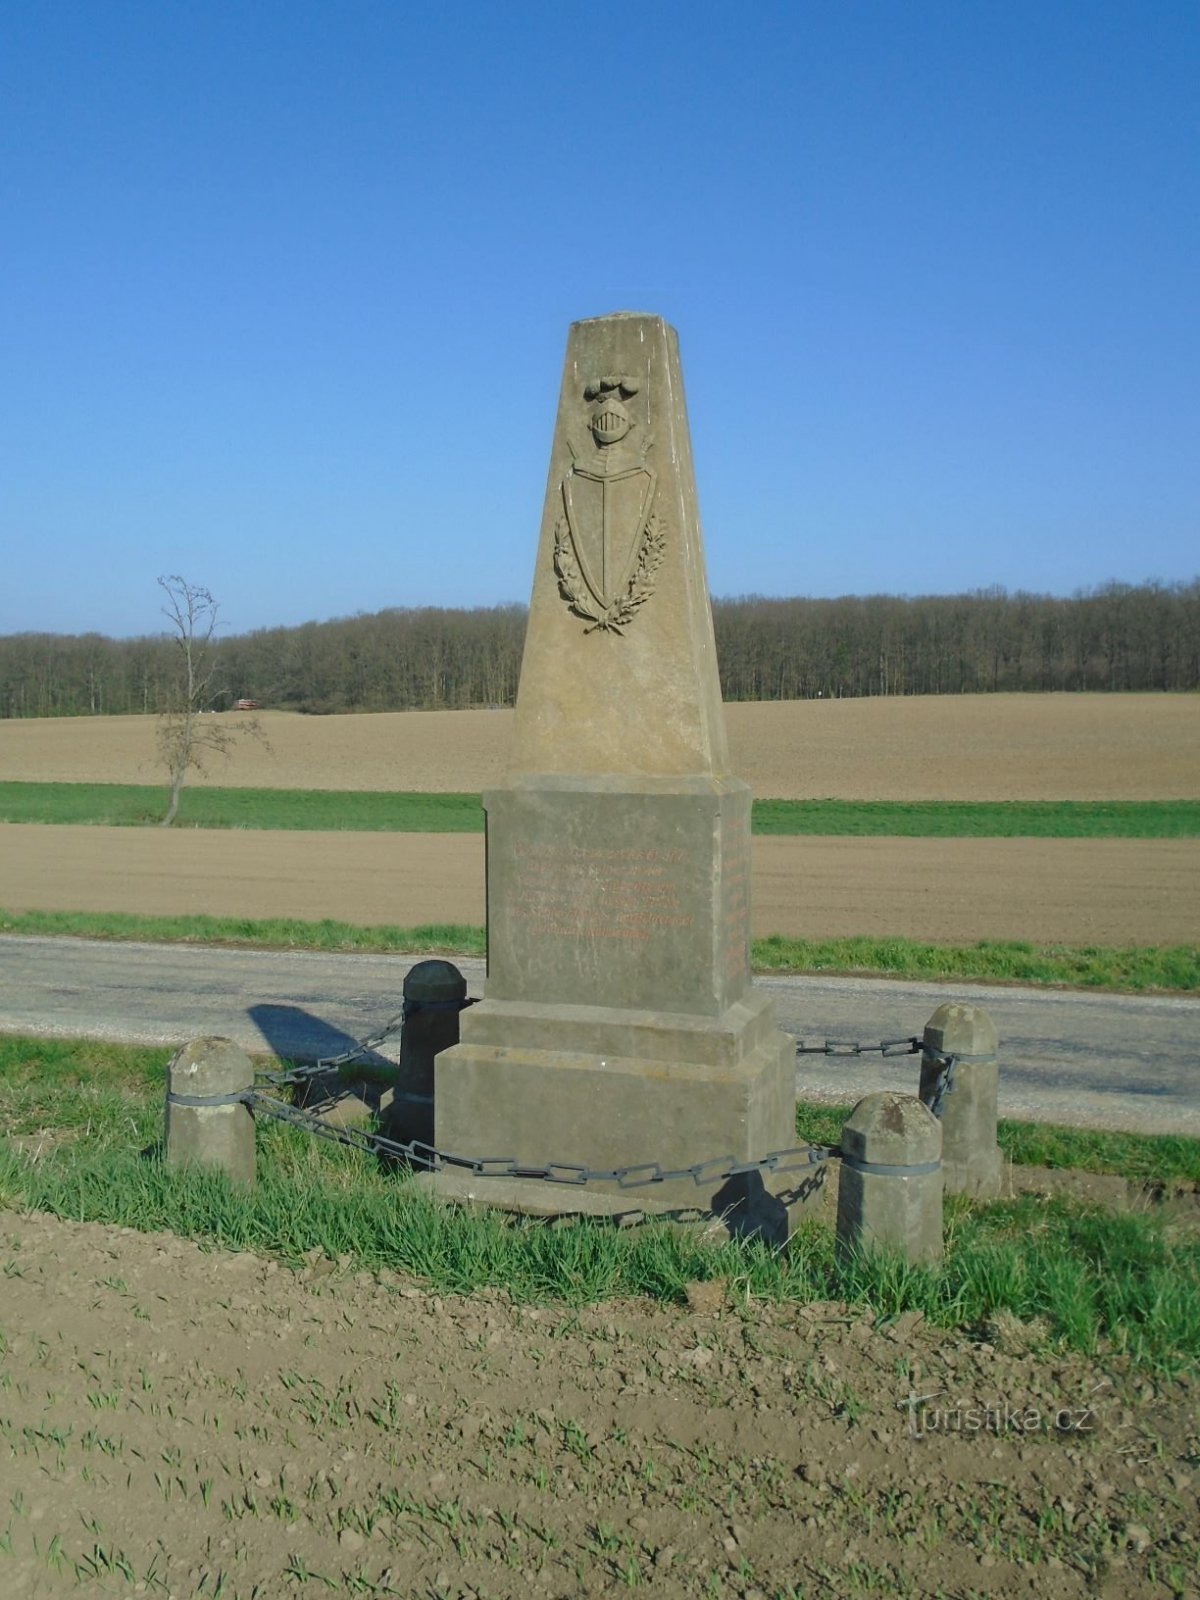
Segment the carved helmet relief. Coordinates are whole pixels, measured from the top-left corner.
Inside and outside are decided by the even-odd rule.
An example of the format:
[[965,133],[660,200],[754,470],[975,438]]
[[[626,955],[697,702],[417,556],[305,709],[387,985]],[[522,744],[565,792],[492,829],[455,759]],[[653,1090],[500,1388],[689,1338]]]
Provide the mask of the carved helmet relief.
[[662,522],[654,507],[657,474],[645,461],[654,440],[640,428],[627,405],[641,390],[638,379],[625,375],[607,375],[587,384],[582,397],[589,406],[588,425],[594,445],[593,452],[581,457],[572,449],[572,464],[561,482],[561,509],[555,527],[554,564],[560,592],[571,610],[590,624],[586,632],[601,630],[620,634],[654,591],[654,576],[663,558],[665,538]]
[[601,448],[617,443],[628,434],[632,426],[632,419],[621,402],[638,393],[640,386],[634,378],[610,376],[588,385],[584,391],[585,400],[595,402],[590,421],[590,427],[597,446]]

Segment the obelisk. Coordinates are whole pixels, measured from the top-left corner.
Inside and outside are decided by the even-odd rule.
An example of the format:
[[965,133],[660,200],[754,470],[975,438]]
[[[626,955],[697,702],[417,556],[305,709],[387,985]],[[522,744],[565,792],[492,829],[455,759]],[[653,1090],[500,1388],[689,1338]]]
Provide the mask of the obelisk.
[[[510,761],[504,784],[486,794],[488,969],[484,1001],[462,1014],[461,1043],[436,1058],[435,1143],[454,1153],[513,1156],[524,1164],[572,1163],[602,1170],[650,1162],[672,1169],[728,1155],[745,1161],[794,1144],[794,1048],[750,978],[750,790],[730,773],[678,347],[675,331],[656,316],[623,313],[575,323],[570,330],[534,578]],[[714,1199],[690,1183],[645,1191],[653,1199],[704,1206]]]

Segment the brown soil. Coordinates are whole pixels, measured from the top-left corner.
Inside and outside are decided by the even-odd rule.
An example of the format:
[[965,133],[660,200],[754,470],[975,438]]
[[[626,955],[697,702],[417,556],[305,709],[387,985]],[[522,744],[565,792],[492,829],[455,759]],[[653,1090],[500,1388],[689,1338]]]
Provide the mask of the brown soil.
[[932,1330],[911,1315],[879,1328],[842,1306],[729,1306],[697,1284],[694,1309],[623,1303],[580,1310],[512,1306],[504,1297],[441,1298],[390,1274],[353,1274],[320,1257],[298,1274],[252,1256],[203,1251],[177,1238],[0,1212],[4,1290],[0,1355],[0,1569],[5,1597],[151,1594],[243,1600],[328,1594],[501,1597],[620,1595],[635,1587],[665,1596],[1037,1596],[1049,1600],[1197,1594],[1197,1398],[1194,1380],[1132,1379],[1118,1360],[1030,1354],[1040,1330],[1002,1318],[976,1343]]
[[[1200,896],[1200,854],[1193,841],[829,838],[764,838],[753,841],[753,926],[756,937],[774,934],[817,939],[861,935],[958,944],[988,938],[1113,945],[1188,943],[1195,940]],[[0,824],[0,905],[9,910],[51,910],[318,920],[325,917],[364,925],[484,922],[484,856],[482,836],[141,829]]]
[[[733,704],[727,707],[732,769],[762,798],[997,799],[1190,799],[1200,793],[1200,696],[1136,695],[1009,695]],[[228,759],[215,758],[197,782],[232,786],[478,792],[501,777],[511,731],[511,711],[464,711],[316,717],[269,711],[260,718],[270,746],[243,740]],[[23,780],[152,783],[162,780],[154,749],[155,718],[122,717],[0,721],[0,777]]]
[[[729,705],[732,764],[761,796],[915,799],[1178,798],[1200,794],[1200,696],[1004,696]],[[860,934],[959,942],[988,937],[1118,944],[1187,942],[1195,938],[1195,905],[1200,902],[1200,854],[1190,841],[759,839],[755,843],[755,933],[823,938]],[[0,905],[10,908],[336,919],[370,924],[483,923],[482,841],[470,837],[189,832],[173,836],[146,830],[0,828]],[[255,786],[478,792],[501,777],[512,713],[473,711],[318,717],[264,713],[269,748],[250,739],[193,781]],[[13,780],[159,782],[154,751],[154,718],[0,720],[0,774]]]
[[[251,1256],[206,1252],[177,1238],[0,1212],[0,1595],[151,1594],[248,1600],[330,1592],[426,1597],[591,1596],[642,1587],[659,1596],[1036,1596],[1054,1600],[1183,1594],[1197,1600],[1200,1458],[1195,1381],[1132,1379],[1119,1361],[1039,1353],[1040,1330],[1002,1318],[978,1341],[944,1335],[911,1318],[880,1328],[841,1307],[730,1306],[697,1284],[687,1310],[628,1303],[575,1311],[512,1306],[504,1297],[441,1298],[390,1274],[366,1275],[317,1257],[298,1274]],[[1197,793],[1197,698],[992,699],[730,707],[735,764],[763,795],[982,798],[1188,797]],[[1191,842],[757,839],[755,845],[755,930],[813,936],[874,932],[955,941],[987,936],[1158,943],[1193,939],[1200,881]],[[468,836],[223,833],[0,827],[0,903],[10,907],[341,918],[357,922],[483,922],[482,840]],[[210,781],[297,787],[479,790],[500,773],[507,713],[323,719],[268,716],[271,753],[249,744]],[[0,723],[0,771],[5,777],[153,782],[151,723]]]

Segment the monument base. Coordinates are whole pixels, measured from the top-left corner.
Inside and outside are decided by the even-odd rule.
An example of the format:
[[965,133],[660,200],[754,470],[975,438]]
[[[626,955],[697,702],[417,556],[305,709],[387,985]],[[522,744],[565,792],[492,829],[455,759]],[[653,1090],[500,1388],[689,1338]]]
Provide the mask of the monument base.
[[[589,1006],[486,1000],[463,1014],[461,1043],[437,1055],[435,1073],[435,1141],[440,1149],[464,1156],[510,1158],[527,1167],[560,1164],[612,1170],[646,1163],[672,1170],[718,1159],[751,1160],[794,1145],[795,1043],[775,1026],[771,999],[751,992],[716,1017]],[[659,1204],[719,1212],[734,1205],[747,1184],[716,1178],[699,1186],[690,1179],[628,1188],[600,1181],[586,1185],[590,1194],[619,1194],[632,1210],[642,1197]]]
[[735,1184],[726,1204],[702,1206],[639,1198],[653,1190],[632,1190],[616,1194],[591,1192],[591,1187],[531,1180],[480,1177],[457,1168],[415,1174],[416,1186],[446,1203],[472,1209],[487,1207],[550,1223],[560,1223],[585,1218],[622,1229],[654,1222],[671,1223],[693,1232],[702,1242],[720,1245],[732,1238],[756,1238],[778,1247],[786,1245],[796,1227],[829,1206],[831,1165],[823,1162],[805,1173],[768,1174],[762,1182],[748,1181]]

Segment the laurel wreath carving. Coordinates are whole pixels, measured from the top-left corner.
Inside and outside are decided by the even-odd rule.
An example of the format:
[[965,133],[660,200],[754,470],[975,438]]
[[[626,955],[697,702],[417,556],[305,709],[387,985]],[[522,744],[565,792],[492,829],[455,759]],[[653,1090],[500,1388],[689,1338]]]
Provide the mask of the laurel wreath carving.
[[555,526],[554,565],[561,593],[572,611],[592,624],[585,632],[604,630],[620,634],[654,591],[654,576],[665,555],[665,530],[656,512],[648,516],[643,532],[636,563],[624,593],[606,607],[602,607],[589,588],[578,566],[573,538],[567,519],[561,515]]

